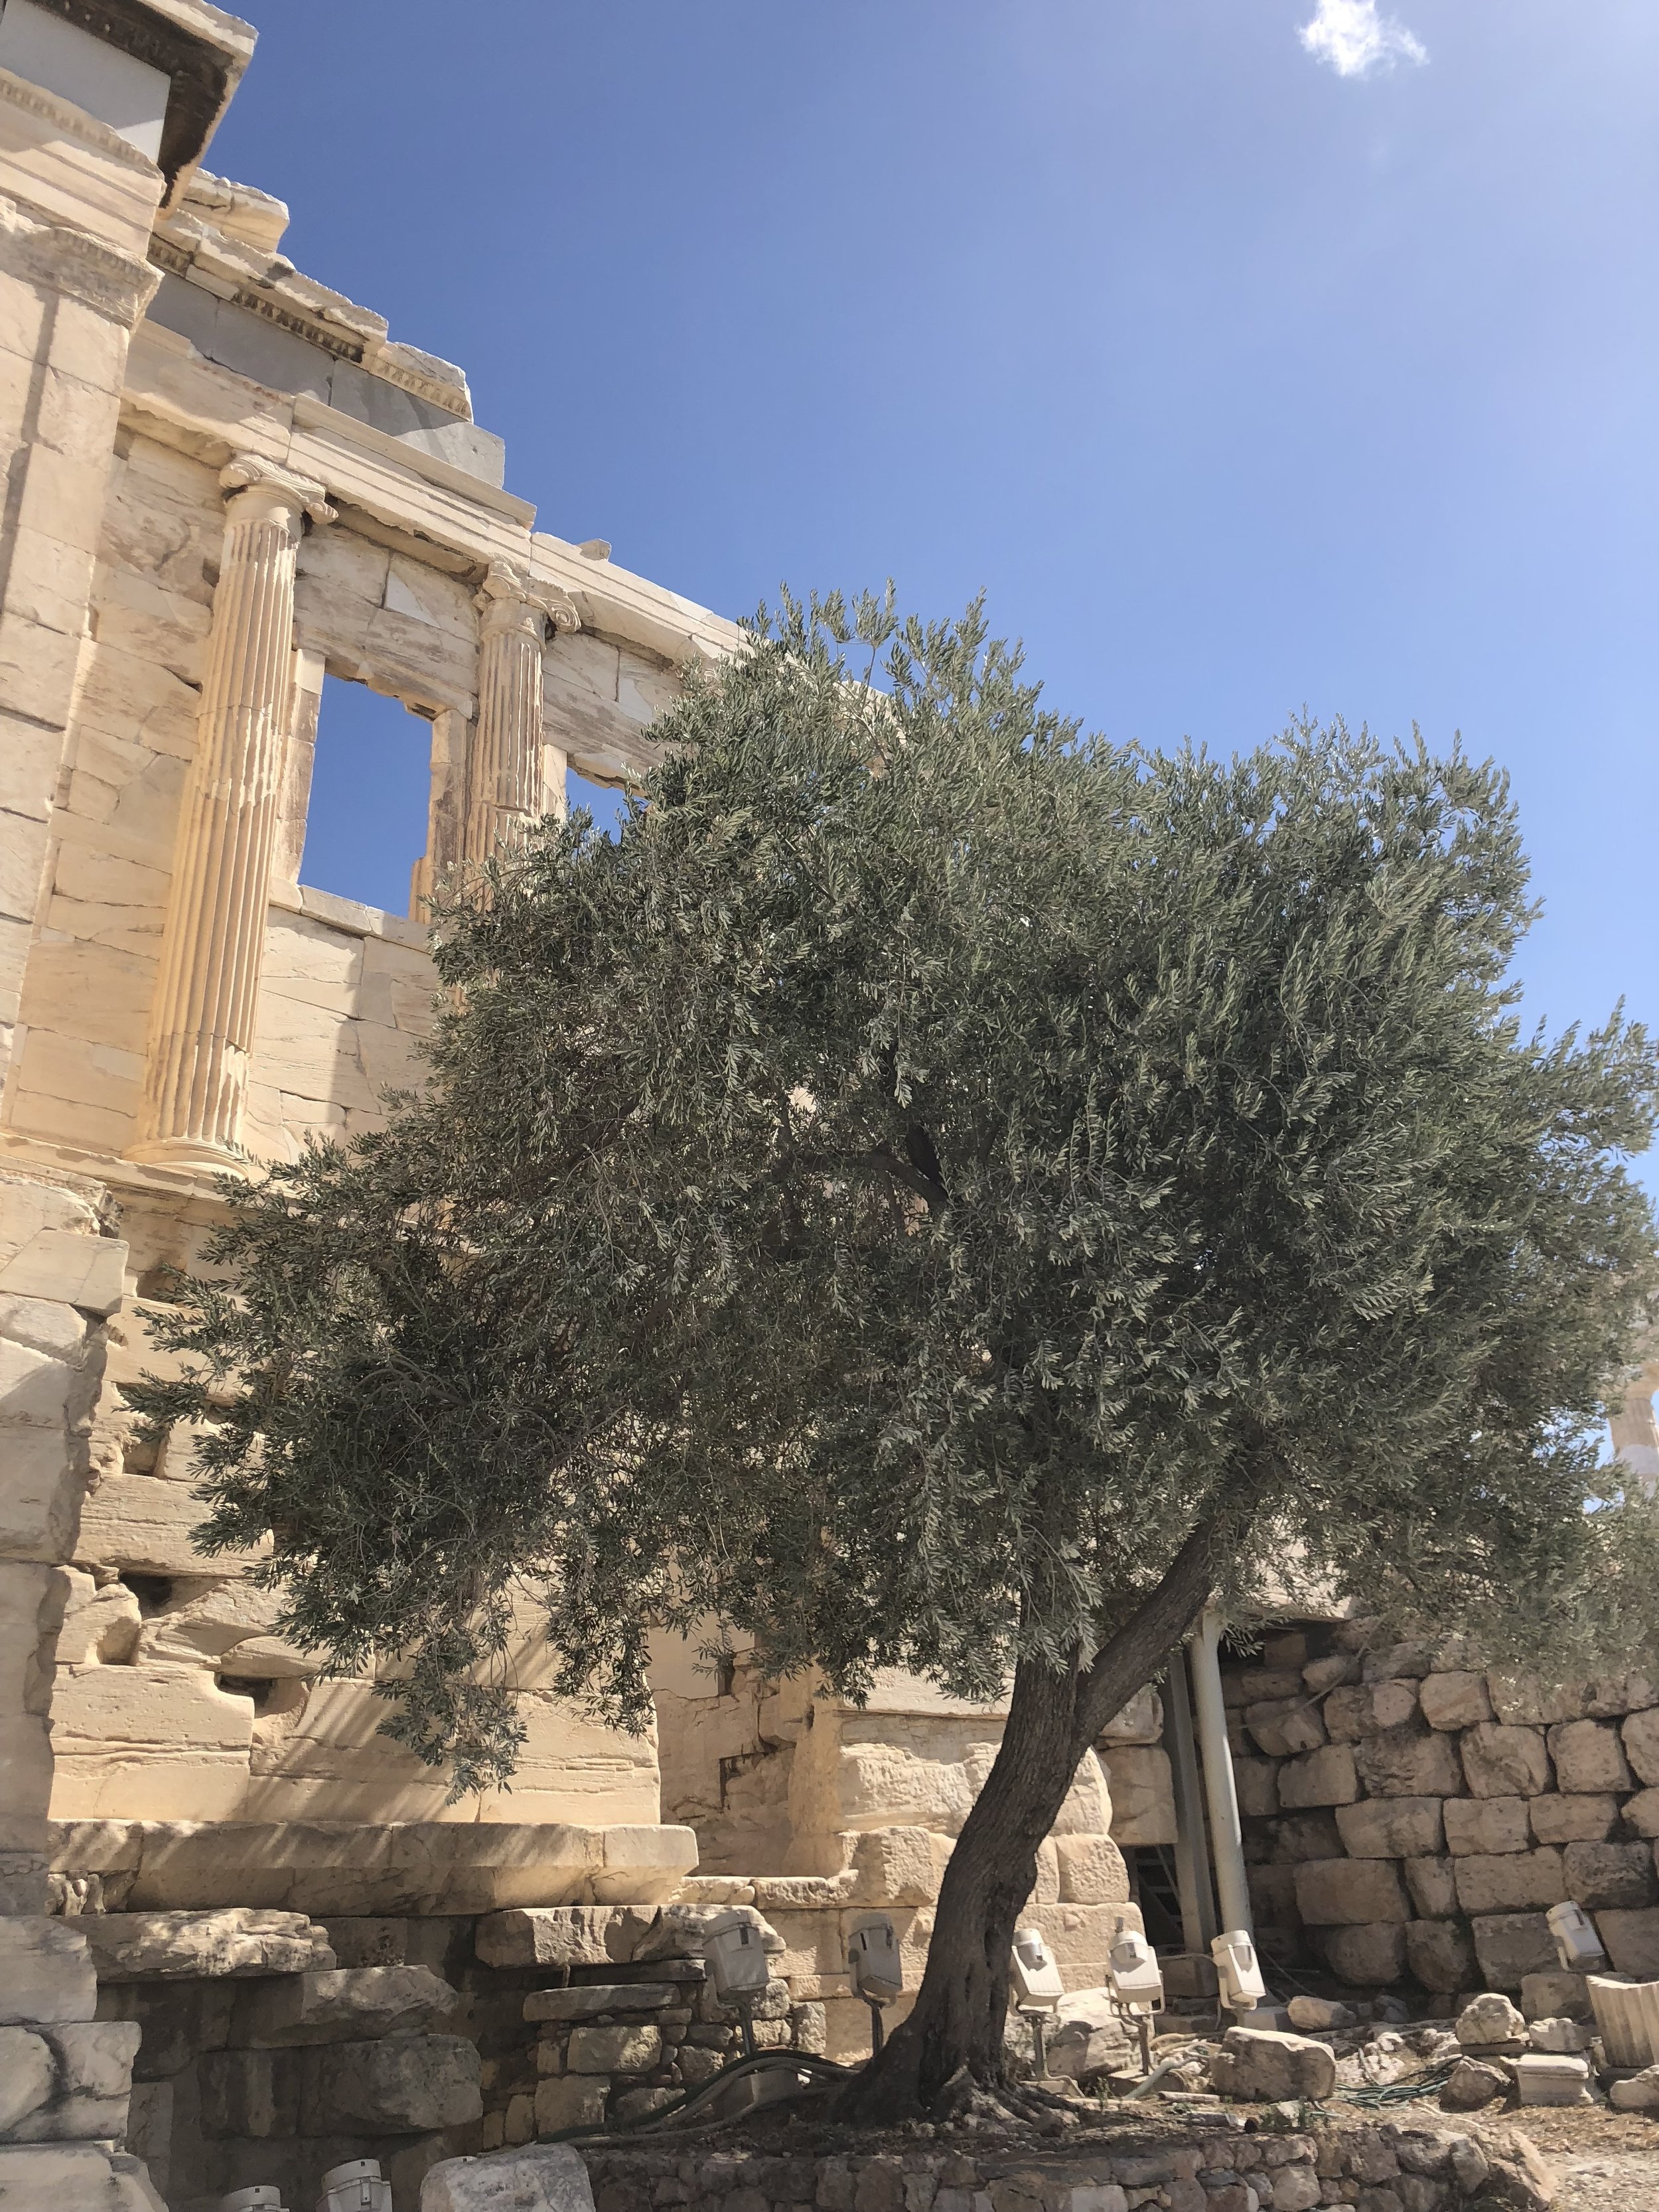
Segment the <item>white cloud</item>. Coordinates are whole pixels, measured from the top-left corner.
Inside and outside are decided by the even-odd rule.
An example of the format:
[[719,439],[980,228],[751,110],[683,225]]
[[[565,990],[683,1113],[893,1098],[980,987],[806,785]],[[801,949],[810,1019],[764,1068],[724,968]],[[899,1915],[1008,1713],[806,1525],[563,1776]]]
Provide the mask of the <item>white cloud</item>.
[[1420,65],[1428,60],[1427,52],[1419,40],[1396,19],[1378,16],[1377,0],[1317,0],[1316,15],[1298,33],[1304,48],[1317,59],[1328,62],[1340,76],[1363,76],[1377,69],[1390,69],[1401,60]]

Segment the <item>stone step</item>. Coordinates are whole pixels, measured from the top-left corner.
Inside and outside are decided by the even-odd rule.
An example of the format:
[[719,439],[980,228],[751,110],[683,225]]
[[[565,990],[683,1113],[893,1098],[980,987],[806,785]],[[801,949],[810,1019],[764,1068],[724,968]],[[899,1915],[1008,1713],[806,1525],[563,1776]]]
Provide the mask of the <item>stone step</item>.
[[602,2014],[649,2013],[665,2009],[683,2002],[683,1989],[678,1984],[665,1981],[651,1983],[601,1984],[541,1990],[530,1992],[524,2000],[523,2016],[526,2021],[588,2020]]

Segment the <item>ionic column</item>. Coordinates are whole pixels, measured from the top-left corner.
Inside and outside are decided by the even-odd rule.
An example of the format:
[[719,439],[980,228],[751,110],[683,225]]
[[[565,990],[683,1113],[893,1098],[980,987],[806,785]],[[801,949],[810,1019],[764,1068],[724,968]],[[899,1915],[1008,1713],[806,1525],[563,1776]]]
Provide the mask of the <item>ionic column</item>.
[[507,562],[492,562],[477,601],[481,614],[478,714],[470,763],[465,858],[471,865],[483,864],[497,848],[520,842],[542,814],[543,650],[548,627],[558,635],[580,627],[574,604],[559,593],[536,586],[526,572]]
[[305,519],[331,520],[323,487],[252,456],[240,456],[221,472],[228,515],[201,707],[198,749],[181,811],[149,1036],[140,1139],[131,1158],[221,1167],[240,1164],[241,1125],[265,933],[269,883],[276,846],[292,670],[292,631],[296,556]]

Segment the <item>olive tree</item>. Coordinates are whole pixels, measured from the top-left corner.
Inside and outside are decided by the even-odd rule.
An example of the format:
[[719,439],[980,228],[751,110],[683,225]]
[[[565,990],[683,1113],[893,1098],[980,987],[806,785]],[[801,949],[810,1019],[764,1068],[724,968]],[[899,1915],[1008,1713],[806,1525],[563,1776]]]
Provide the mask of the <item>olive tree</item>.
[[855,1700],[881,1667],[916,1669],[965,1696],[1011,1695],[1000,1750],[950,1858],[917,2004],[845,2102],[872,2119],[930,2106],[951,2079],[1000,2081],[1010,1941],[1044,1838],[1085,1753],[1218,1592],[1243,1613],[1262,1577],[1287,1570],[1399,1620],[1467,1627],[1497,1656],[1645,1649],[1653,1625],[1652,1510],[1598,1462],[1597,1428],[1653,1282],[1650,1212],[1625,1163],[1650,1142],[1655,1055],[1624,1020],[1553,1041],[1522,1029],[1506,978],[1531,911],[1515,810],[1494,768],[1308,726],[1237,759],[1111,745],[1053,714],[982,623],[898,623],[887,602],[831,600],[757,622],[747,650],[697,678],[653,732],[663,754],[613,840],[581,817],[551,822],[441,911],[435,939],[444,997],[422,1094],[395,1102],[386,1129],[235,1188],[210,1270],[182,1290],[169,1334],[195,1379],[149,1389],[155,1419],[204,1419],[209,1545],[273,1537],[289,1631],[351,1668],[374,1657],[387,1683],[389,1732],[469,1790],[509,1778],[520,1735],[504,1659],[516,1609],[535,1598],[568,1691],[631,1726],[647,1717],[652,1628],[747,1637],[774,1677],[810,1669]]

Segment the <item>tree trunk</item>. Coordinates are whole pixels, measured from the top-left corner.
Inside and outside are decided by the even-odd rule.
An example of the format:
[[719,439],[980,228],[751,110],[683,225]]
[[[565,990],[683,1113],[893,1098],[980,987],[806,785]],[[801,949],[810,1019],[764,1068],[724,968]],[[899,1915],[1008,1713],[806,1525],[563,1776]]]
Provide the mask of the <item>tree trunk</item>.
[[836,2118],[867,2125],[888,2124],[928,2112],[946,2082],[965,2065],[975,2081],[992,2087],[1001,2081],[1011,1950],[1018,1918],[1035,1883],[1037,1848],[1051,1830],[1085,1753],[1113,1716],[1155,1675],[1209,1594],[1213,1529],[1206,1524],[1189,1536],[1163,1578],[1088,1667],[1056,1674],[1029,1658],[1018,1662],[999,1753],[963,1825],[944,1877],[922,1984],[912,2012],[836,2102]]

